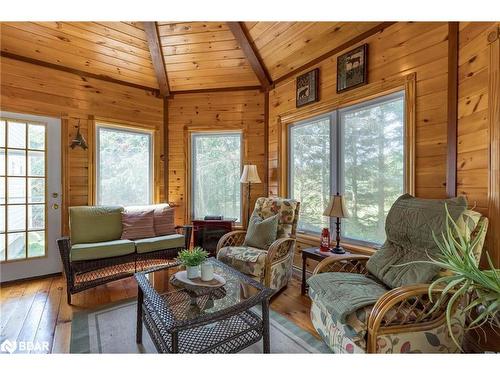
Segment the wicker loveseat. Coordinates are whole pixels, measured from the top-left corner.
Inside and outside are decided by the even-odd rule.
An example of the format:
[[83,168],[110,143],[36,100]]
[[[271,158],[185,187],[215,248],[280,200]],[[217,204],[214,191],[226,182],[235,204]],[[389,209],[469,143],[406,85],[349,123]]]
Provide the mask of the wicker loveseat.
[[262,283],[266,286],[277,291],[286,286],[292,275],[293,260],[296,231],[299,214],[300,202],[290,199],[261,197],[257,199],[254,210],[253,215],[259,215],[263,220],[279,213],[277,238],[268,249],[260,249],[244,245],[246,231],[241,230],[233,231],[224,235],[219,241],[217,247],[217,258],[232,267]]
[[168,235],[131,241],[121,239],[122,229],[121,215],[125,207],[115,206],[82,206],[80,207],[70,207],[69,213],[70,225],[70,237],[60,238],[57,242],[67,282],[67,302],[71,305],[71,295],[82,291],[111,281],[130,276],[139,271],[167,263],[177,256],[179,251],[189,246],[191,231],[189,226],[175,228],[177,233]]
[[[418,284],[406,285],[392,289],[385,286],[386,291],[374,305],[366,306],[350,314],[342,321],[331,311],[331,301],[328,297],[328,290],[337,286],[333,283],[316,284],[315,288],[309,288],[309,293],[312,303],[310,312],[312,323],[320,335],[334,353],[445,353],[456,352],[460,350],[452,341],[446,322],[446,303],[431,313],[434,304],[430,299],[428,293],[429,284]],[[377,280],[367,269],[367,263],[370,257],[363,255],[347,255],[338,257],[327,258],[320,262],[314,271],[312,276],[327,273],[349,273],[365,275],[367,279]],[[463,230],[470,236],[480,235],[481,239],[473,250],[478,262],[480,258],[485,237],[488,219],[473,211],[466,210],[462,215],[474,218],[474,227],[464,226]],[[453,321],[452,328],[455,337],[462,338],[464,331],[464,315],[462,310],[458,308],[459,300],[454,305],[452,316]],[[433,289],[433,301],[442,296],[443,288],[437,287]],[[443,298],[447,302],[452,295],[448,292]],[[482,226],[483,230],[478,235],[478,229]]]

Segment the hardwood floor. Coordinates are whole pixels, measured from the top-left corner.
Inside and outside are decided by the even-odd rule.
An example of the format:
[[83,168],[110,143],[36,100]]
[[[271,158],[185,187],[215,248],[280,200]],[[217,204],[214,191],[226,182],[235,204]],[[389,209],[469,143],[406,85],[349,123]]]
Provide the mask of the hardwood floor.
[[[137,296],[137,285],[133,277],[128,278],[103,285],[77,294],[73,296],[73,306],[66,304],[66,292],[65,279],[61,276],[13,283],[0,287],[0,343],[7,339],[20,341],[40,343],[48,341],[48,347],[34,348],[29,352],[36,353],[68,353],[70,344],[72,315],[77,311],[93,308],[105,304]],[[272,309],[292,321],[297,325],[318,337],[309,318],[310,298],[300,295],[300,280],[293,278],[288,287],[272,299],[270,305]]]

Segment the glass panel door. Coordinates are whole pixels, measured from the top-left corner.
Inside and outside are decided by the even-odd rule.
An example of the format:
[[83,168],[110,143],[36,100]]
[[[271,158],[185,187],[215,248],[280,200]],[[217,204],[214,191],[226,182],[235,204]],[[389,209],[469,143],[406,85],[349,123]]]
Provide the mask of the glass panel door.
[[20,121],[21,120],[0,119],[0,258],[1,262],[40,257],[46,256],[46,180],[46,147],[47,129],[46,124]]

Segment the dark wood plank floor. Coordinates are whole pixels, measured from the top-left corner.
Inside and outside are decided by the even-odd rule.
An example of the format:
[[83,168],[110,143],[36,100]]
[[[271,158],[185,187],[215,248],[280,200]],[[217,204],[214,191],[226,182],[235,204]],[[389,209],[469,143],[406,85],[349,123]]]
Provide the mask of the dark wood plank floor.
[[[73,295],[73,306],[66,304],[66,291],[65,281],[61,275],[42,279],[13,283],[0,287],[0,343],[7,339],[12,340],[32,342],[49,342],[48,347],[34,348],[30,352],[43,353],[68,353],[71,333],[71,321],[74,312],[84,309],[94,308],[100,305],[125,299],[136,296],[137,292],[137,285],[133,277],[117,281]],[[271,308],[284,316],[302,328],[317,336],[309,317],[310,299],[300,294],[300,281],[294,278],[285,289],[271,300]]]

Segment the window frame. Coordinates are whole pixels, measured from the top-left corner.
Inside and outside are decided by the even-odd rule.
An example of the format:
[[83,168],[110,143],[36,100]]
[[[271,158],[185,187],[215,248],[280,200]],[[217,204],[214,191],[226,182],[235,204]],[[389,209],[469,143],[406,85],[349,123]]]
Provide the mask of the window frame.
[[[155,200],[154,192],[155,172],[154,162],[155,154],[155,146],[154,131],[146,129],[120,125],[118,124],[112,124],[96,121],[95,126],[95,145],[94,149],[95,157],[95,188],[94,201],[96,205],[103,205],[103,203],[99,201],[100,161],[100,132],[102,129],[126,133],[130,133],[144,135],[149,135],[149,181],[150,179],[149,188],[149,204],[154,204]],[[141,204],[133,204],[137,206]]]
[[[407,105],[408,95],[404,87],[389,93],[384,93],[374,98],[369,99],[353,104],[347,104],[334,109],[322,114],[290,123],[287,127],[287,157],[289,161],[293,160],[292,147],[292,131],[297,128],[319,120],[328,118],[330,122],[330,195],[335,195],[337,192],[343,194],[345,189],[345,185],[342,177],[344,173],[344,156],[342,152],[341,142],[344,129],[341,119],[341,115],[345,113],[368,108],[399,98],[403,99],[403,192],[407,192],[411,189],[407,184],[407,173],[410,173],[407,160],[409,156],[408,143],[405,139],[409,133],[408,130]],[[293,184],[291,166],[291,161],[286,166],[287,178],[287,196],[292,199]],[[350,243],[364,246],[377,247],[381,244],[345,237],[341,237]],[[296,229],[299,234],[318,236],[320,232],[307,231]],[[335,218],[329,218],[329,229],[332,234],[335,230]]]
[[[48,214],[49,208],[48,197],[49,197],[48,188],[48,122],[37,120],[29,120],[30,115],[23,114],[22,117],[17,118],[6,116],[1,116],[0,121],[5,121],[5,134],[3,150],[4,154],[4,166],[5,170],[2,176],[4,179],[4,203],[0,206],[4,206],[4,231],[0,234],[4,234],[4,259],[0,259],[0,264],[23,262],[39,259],[48,258]],[[37,202],[29,203],[29,195],[28,182],[30,178],[39,178],[44,180],[44,200],[43,204],[44,208],[44,254],[36,256],[29,256],[29,232],[41,232],[42,230],[38,229],[29,229],[29,205],[42,205]],[[41,152],[41,149],[33,149],[29,147],[29,125],[43,126],[45,128],[44,141],[44,176],[42,177],[28,174],[28,167],[29,151]],[[8,173],[8,150],[25,151],[25,176],[13,176]],[[26,127],[25,134],[25,147],[8,147],[8,122],[24,123]],[[24,178],[25,190],[25,203],[8,203],[8,178]],[[25,233],[25,252],[23,258],[8,259],[8,234]],[[14,230],[9,232],[8,227],[8,206],[25,206],[25,224],[24,229]]]
[[[244,139],[242,130],[228,130],[226,131],[192,131],[189,135],[189,177],[188,175],[189,183],[189,191],[190,195],[188,212],[191,220],[201,220],[204,218],[196,218],[194,213],[195,201],[195,196],[194,171],[196,170],[195,157],[195,144],[194,140],[199,137],[214,136],[212,137],[233,135],[238,137],[240,142],[240,169],[239,174],[241,175],[244,164]],[[242,225],[244,207],[243,190],[242,184],[238,182],[240,186],[240,209],[239,216],[234,224],[239,225]]]

